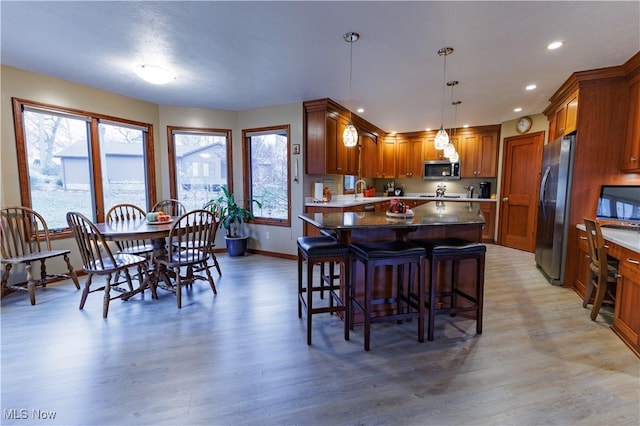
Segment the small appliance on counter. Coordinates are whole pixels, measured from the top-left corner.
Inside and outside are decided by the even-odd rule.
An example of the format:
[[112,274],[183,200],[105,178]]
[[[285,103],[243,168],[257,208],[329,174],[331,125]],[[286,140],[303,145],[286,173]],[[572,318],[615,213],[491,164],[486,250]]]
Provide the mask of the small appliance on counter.
[[478,183],[479,189],[479,197],[488,199],[491,198],[491,182],[486,181],[482,181]]

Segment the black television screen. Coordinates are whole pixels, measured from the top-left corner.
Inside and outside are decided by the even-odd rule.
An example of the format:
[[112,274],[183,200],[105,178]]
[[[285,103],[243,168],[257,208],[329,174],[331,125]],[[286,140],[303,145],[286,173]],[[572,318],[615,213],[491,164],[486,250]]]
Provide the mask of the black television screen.
[[640,186],[636,185],[619,186],[609,185],[603,185],[601,188],[596,216],[598,220],[607,220],[614,221],[640,223]]

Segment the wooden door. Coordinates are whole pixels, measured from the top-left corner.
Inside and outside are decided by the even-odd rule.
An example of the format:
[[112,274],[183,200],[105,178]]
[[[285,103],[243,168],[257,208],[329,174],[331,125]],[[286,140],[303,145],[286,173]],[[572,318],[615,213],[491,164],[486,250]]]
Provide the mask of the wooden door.
[[539,186],[544,140],[544,131],[531,134],[506,138],[504,144],[503,169],[503,176],[501,190],[502,197],[500,210],[499,229],[499,244],[506,246],[531,252],[535,252],[535,241],[539,191]]

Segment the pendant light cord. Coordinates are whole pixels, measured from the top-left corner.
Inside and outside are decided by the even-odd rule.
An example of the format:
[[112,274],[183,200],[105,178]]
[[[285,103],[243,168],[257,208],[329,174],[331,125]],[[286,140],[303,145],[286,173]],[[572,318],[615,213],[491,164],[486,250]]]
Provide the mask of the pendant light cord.
[[351,113],[352,103],[352,60],[353,44],[354,40],[350,40],[349,45],[350,43],[350,63],[349,84],[349,103],[350,123],[352,119],[352,111]]
[[446,71],[446,60],[447,54],[445,50],[444,55],[443,79],[442,90],[442,97],[441,118],[441,128],[444,128],[444,107],[445,91]]

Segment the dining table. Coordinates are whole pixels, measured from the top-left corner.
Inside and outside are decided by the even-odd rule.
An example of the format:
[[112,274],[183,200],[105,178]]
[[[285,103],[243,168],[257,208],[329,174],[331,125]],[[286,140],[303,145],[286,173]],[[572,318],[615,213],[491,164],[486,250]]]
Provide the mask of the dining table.
[[[96,227],[102,234],[106,241],[133,240],[150,240],[153,247],[153,257],[161,256],[166,254],[166,239],[169,235],[172,227],[178,217],[171,217],[171,221],[161,222],[149,222],[144,218],[110,222],[96,223]],[[167,270],[161,276],[151,275],[154,280],[156,285],[163,281],[166,284],[164,288],[171,288],[172,271]],[[138,291],[143,290],[147,285],[142,282]]]

